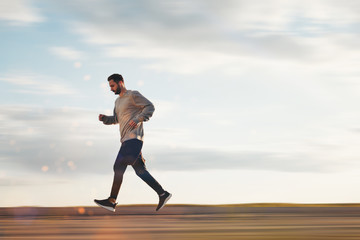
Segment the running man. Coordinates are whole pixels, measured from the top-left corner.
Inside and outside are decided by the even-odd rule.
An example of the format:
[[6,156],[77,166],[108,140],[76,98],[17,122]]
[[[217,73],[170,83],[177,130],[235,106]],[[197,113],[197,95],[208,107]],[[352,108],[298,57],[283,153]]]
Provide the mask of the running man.
[[169,192],[165,191],[162,187],[151,175],[147,170],[145,165],[145,161],[142,155],[141,151],[143,144],[144,131],[143,130],[143,122],[149,120],[155,110],[154,105],[137,91],[126,90],[123,77],[119,74],[114,74],[108,77],[109,87],[115,94],[120,96],[115,100],[114,116],[99,115],[99,121],[102,121],[105,125],[120,124],[121,146],[114,165],[114,177],[110,197],[103,200],[94,200],[96,204],[110,211],[115,212],[116,201],[122,182],[124,173],[128,165],[131,165],[134,169],[137,175],[153,189],[159,196],[159,202],[156,211],[160,210],[172,196]]

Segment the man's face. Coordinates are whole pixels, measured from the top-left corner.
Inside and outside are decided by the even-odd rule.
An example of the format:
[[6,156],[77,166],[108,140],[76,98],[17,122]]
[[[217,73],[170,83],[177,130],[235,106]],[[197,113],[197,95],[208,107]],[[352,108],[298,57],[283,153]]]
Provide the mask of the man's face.
[[121,89],[119,85],[119,84],[112,80],[110,80],[109,83],[110,88],[113,93],[114,91],[114,94],[119,94],[121,93]]

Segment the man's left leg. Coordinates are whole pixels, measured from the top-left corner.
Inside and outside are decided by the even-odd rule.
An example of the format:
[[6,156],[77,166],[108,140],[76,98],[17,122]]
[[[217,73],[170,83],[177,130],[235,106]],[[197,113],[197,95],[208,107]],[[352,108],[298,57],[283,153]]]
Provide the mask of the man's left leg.
[[172,195],[163,189],[162,187],[156,180],[147,170],[145,165],[145,161],[143,158],[141,153],[140,153],[134,164],[132,166],[134,169],[137,175],[153,189],[159,196],[159,203],[156,209],[156,211],[160,210],[166,203],[171,197]]

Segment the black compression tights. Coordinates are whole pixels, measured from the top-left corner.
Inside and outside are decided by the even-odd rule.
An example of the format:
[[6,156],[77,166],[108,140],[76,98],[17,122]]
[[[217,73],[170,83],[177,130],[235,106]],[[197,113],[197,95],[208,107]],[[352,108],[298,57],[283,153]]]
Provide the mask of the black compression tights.
[[128,165],[132,166],[138,176],[145,182],[155,191],[156,191],[158,195],[163,194],[164,190],[160,184],[155,180],[147,170],[145,165],[145,161],[142,156],[141,151],[143,142],[137,139],[133,139],[123,142],[115,162],[114,167],[114,177],[110,197],[116,199],[118,195],[122,182],[124,173]]

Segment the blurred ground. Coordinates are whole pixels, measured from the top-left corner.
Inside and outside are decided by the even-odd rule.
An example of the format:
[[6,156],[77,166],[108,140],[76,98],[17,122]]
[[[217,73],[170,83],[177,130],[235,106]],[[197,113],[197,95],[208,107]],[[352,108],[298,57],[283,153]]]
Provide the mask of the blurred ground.
[[33,207],[11,208],[0,208],[0,239],[105,239],[208,239],[247,239],[252,240],[257,239],[266,240],[270,239],[319,240],[335,240],[360,239],[360,207],[356,205],[287,205],[261,204],[254,205],[201,206],[185,205],[168,205],[158,213],[154,211],[155,206],[149,205],[120,206],[114,214],[98,207],[41,208]]

